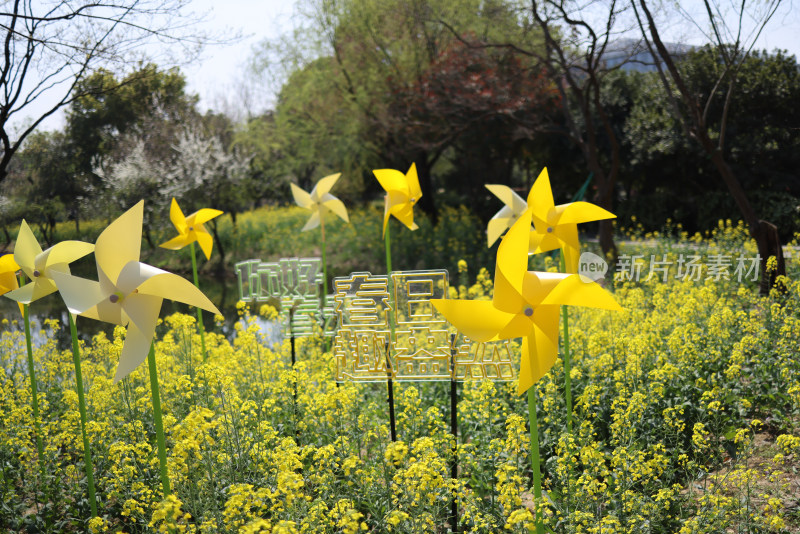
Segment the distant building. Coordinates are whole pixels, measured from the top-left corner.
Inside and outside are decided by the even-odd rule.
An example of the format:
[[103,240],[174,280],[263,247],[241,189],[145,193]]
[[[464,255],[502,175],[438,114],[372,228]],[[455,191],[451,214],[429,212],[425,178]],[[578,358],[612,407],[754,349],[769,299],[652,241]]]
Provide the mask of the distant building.
[[[608,43],[602,57],[606,68],[612,68],[620,65],[621,70],[644,72],[651,72],[656,70],[656,63],[649,51],[644,41],[635,39],[620,39]],[[680,61],[692,50],[697,47],[676,43],[663,43],[675,60]]]

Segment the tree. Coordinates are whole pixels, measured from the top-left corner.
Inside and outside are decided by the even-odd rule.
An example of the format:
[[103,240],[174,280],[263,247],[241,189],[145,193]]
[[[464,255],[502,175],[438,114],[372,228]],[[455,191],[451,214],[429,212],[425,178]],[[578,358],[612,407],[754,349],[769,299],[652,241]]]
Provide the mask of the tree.
[[[309,27],[294,39],[307,45],[298,55],[282,54],[291,71],[276,108],[275,123],[278,129],[289,123],[293,132],[309,132],[301,144],[293,143],[288,147],[298,155],[298,181],[318,175],[313,166],[338,168],[333,163],[349,164],[358,169],[353,174],[368,176],[374,166],[406,168],[415,161],[423,193],[420,208],[435,215],[435,193],[441,184],[434,185],[434,167],[448,151],[467,138],[467,131],[492,124],[494,132],[503,127],[521,132],[518,122],[525,116],[531,117],[527,124],[536,124],[534,109],[540,102],[539,94],[520,94],[524,90],[541,88],[541,78],[525,60],[512,61],[495,51],[476,51],[460,45],[457,38],[438,20],[446,15],[463,32],[458,35],[471,40],[499,39],[502,34],[523,38],[517,18],[505,2],[468,0],[453,1],[393,0],[385,3],[368,0],[308,1]],[[470,147],[478,153],[484,149],[482,141]],[[370,177],[365,182],[374,186],[370,192],[377,192],[377,186]],[[471,61],[478,61],[467,69],[460,69]],[[290,45],[282,50],[298,50]],[[523,79],[530,74],[531,84]],[[301,150],[309,157],[300,158]],[[444,89],[444,82],[454,84]],[[447,94],[457,87],[457,94]]]
[[[75,182],[70,179],[71,166],[69,162],[67,140],[63,132],[36,132],[28,138],[24,151],[11,164],[8,171],[9,179],[3,184],[5,193],[17,209],[13,209],[8,213],[18,217],[23,217],[39,227],[45,242],[49,244],[54,243],[55,224],[65,218],[71,205],[77,203],[81,193],[75,189]],[[24,205],[24,210],[18,208]]]
[[[487,174],[494,180],[510,182],[514,161],[520,159],[520,144],[531,143],[538,134],[548,130],[561,108],[560,94],[540,67],[507,50],[485,47],[483,42],[465,38],[455,41],[443,50],[420,76],[410,84],[401,84],[393,91],[384,125],[386,131],[384,151],[397,157],[418,154],[415,158],[428,174],[439,158],[451,151],[458,156],[450,158],[454,177],[461,201],[484,194]],[[460,164],[465,158],[470,165]]]
[[[603,97],[604,80],[620,68],[629,58],[624,57],[612,66],[606,60],[606,54],[616,36],[624,30],[622,15],[626,8],[621,1],[611,0],[601,3],[579,3],[566,0],[532,0],[527,6],[519,6],[523,39],[514,35],[496,36],[482,45],[506,50],[524,56],[544,70],[558,92],[562,119],[545,128],[566,137],[578,148],[588,170],[593,173],[596,190],[593,201],[605,209],[613,211],[616,185],[622,161],[619,134],[614,118]],[[613,220],[599,221],[599,239],[602,250],[607,256],[615,257],[617,253],[613,238]],[[459,26],[443,18],[441,22],[455,35],[460,34]],[[639,50],[631,49],[628,56],[634,56]]]
[[[3,32],[3,58],[0,63],[0,182],[6,178],[9,164],[24,142],[45,119],[83,96],[113,90],[117,86],[98,86],[82,84],[88,75],[100,67],[125,68],[135,58],[141,58],[142,46],[159,41],[162,55],[169,49],[187,53],[203,43],[205,38],[190,31],[193,22],[198,19],[184,12],[189,0],[135,0],[103,1],[68,0],[52,3],[12,0],[4,3],[0,13],[0,19]],[[14,125],[21,115],[36,110],[30,122],[18,128]]]
[[[703,22],[711,28],[710,37],[720,67],[713,87],[708,93],[700,94],[693,92],[674,57],[664,44],[659,27],[646,0],[632,1],[643,38],[657,62],[658,72],[673,112],[689,138],[696,142],[713,163],[720,177],[736,203],[757,245],[761,260],[761,291],[766,292],[773,286],[778,275],[786,275],[785,264],[779,234],[776,225],[758,217],[730,161],[726,148],[727,128],[732,112],[732,101],[739,88],[741,70],[750,56],[756,40],[779,6],[780,0],[769,0],[752,6],[744,2],[731,2],[730,6],[723,6],[723,1],[703,0],[706,16]],[[735,15],[735,27],[729,26],[722,14],[730,9]],[[777,258],[777,270],[770,272],[766,268],[769,257]],[[750,32],[745,27],[745,20],[755,21]],[[713,105],[721,99],[721,106]]]
[[[123,158],[114,159],[108,156],[99,161],[95,172],[103,181],[107,195],[113,203],[121,207],[128,206],[143,196],[150,199],[145,208],[145,238],[152,249],[157,245],[152,237],[152,226],[167,213],[172,197],[178,198],[186,214],[202,207],[218,208],[229,214],[235,225],[237,213],[249,206],[250,202],[246,182],[250,173],[250,157],[243,155],[236,148],[226,149],[220,136],[213,133],[207,134],[202,132],[201,124],[188,127],[179,133],[166,154],[159,146],[155,148],[140,138]],[[220,266],[224,262],[225,252],[217,231],[216,220],[210,223],[220,254]]]
[[[800,68],[795,59],[780,52],[771,53],[754,51],[743,63],[739,75],[738,89],[730,98],[729,107],[738,111],[729,116],[726,126],[725,156],[757,213],[767,213],[780,230],[782,239],[790,239],[794,232],[799,231],[796,207],[800,201],[800,140],[795,132],[800,120],[800,109],[794,104],[800,100]],[[635,84],[641,91],[626,121],[624,148],[629,151],[627,174],[629,178],[626,208],[648,227],[657,229],[668,216],[680,220],[688,231],[707,229],[719,219],[742,217],[733,198],[720,178],[716,167],[699,144],[687,135],[668,101],[657,73],[637,74]],[[707,46],[692,51],[677,64],[692,94],[706,95],[714,90],[722,65],[714,48]],[[725,106],[726,95],[719,92],[710,104],[708,119],[711,132],[719,132],[720,109]]]

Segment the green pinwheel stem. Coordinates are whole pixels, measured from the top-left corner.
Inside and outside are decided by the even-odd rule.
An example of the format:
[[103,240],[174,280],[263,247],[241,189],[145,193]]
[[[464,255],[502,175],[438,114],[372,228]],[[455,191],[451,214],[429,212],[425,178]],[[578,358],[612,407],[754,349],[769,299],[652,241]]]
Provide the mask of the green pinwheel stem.
[[[565,394],[567,425],[568,433],[572,435],[572,406],[571,383],[571,354],[569,340],[569,325],[568,308],[562,305],[561,310],[563,326],[563,347],[564,351],[563,356],[565,379]],[[563,249],[561,249],[560,260],[560,267],[562,272],[566,272],[565,254]]]
[[38,390],[36,378],[32,347],[32,340],[30,331],[29,308],[28,304],[23,304],[23,315],[26,343],[28,366],[32,395],[32,402],[31,400],[33,414],[35,437],[40,468],[43,474],[45,469],[44,460],[44,451],[40,421],[38,403]]
[[79,407],[84,453],[84,464],[87,480],[89,499],[91,509],[92,517],[97,517],[98,513],[97,510],[96,493],[93,472],[93,462],[91,450],[86,428],[87,422],[86,406],[84,393],[79,346],[75,321],[71,313],[68,313],[72,343],[72,347]]
[[[201,339],[201,351],[202,349],[203,362],[206,362],[207,358],[204,331],[204,326],[203,322],[202,311],[200,308],[196,308],[196,310],[198,321],[198,328]],[[199,289],[196,255],[194,241],[190,245],[191,253],[194,285]]]
[[537,534],[544,534],[545,531],[543,522],[541,506],[542,500],[540,455],[539,450],[538,421],[536,410],[536,400],[535,385],[528,389],[527,394],[529,414],[530,438],[530,452],[534,486],[534,496],[536,531]]
[[166,498],[171,492],[166,460],[166,445],[163,424],[155,355],[154,345],[151,341],[151,346],[148,355],[148,363],[150,378],[154,421],[156,432],[158,455],[160,467],[160,476],[162,484],[163,498]]
[[390,232],[391,222],[391,218],[386,225],[386,227],[384,235],[386,262],[387,276],[391,273],[392,269],[391,254]]

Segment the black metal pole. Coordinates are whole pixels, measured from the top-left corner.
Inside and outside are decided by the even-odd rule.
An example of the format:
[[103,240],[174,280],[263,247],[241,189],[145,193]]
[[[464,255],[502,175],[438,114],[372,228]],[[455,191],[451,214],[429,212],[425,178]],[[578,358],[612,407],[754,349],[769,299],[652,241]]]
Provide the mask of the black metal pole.
[[[453,453],[451,467],[451,478],[455,481],[458,477],[458,467],[457,450],[458,436],[457,413],[457,388],[455,358],[456,354],[455,343],[456,335],[451,333],[450,340],[451,364],[450,399],[451,433],[453,436]],[[451,504],[451,516],[450,520],[453,534],[459,532],[458,527],[458,508],[455,491],[454,492]]]
[[387,341],[385,345],[385,350],[387,369],[387,378],[388,400],[389,409],[390,429],[391,439],[394,443],[397,439],[395,413],[393,389],[392,369],[391,364],[389,351],[390,345],[390,341]]
[[293,324],[294,306],[289,311],[289,333],[291,345],[291,362],[293,369],[296,361],[295,342],[295,338],[293,330]]

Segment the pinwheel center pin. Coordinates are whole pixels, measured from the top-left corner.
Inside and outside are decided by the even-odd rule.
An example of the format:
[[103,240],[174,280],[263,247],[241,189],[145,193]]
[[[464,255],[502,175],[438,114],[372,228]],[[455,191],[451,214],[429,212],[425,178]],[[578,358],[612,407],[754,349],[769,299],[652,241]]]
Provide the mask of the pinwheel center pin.
[[33,272],[33,276],[35,277],[39,277],[41,274],[39,270],[34,270]]
[[546,230],[548,233],[552,233],[554,231],[554,227],[550,226],[548,226]]
[[524,308],[523,312],[525,316],[530,317],[534,314],[533,309],[529,306]]
[[117,303],[123,299],[123,296],[121,292],[116,292],[109,296],[109,298],[110,302],[115,303]]
[[189,231],[194,231],[194,227],[192,226],[190,226],[189,229]]

